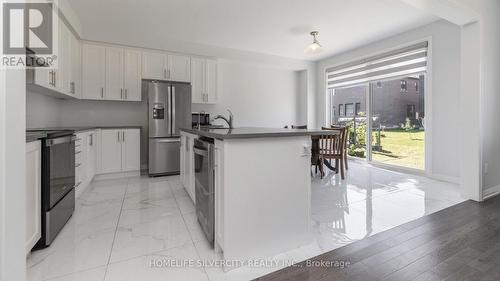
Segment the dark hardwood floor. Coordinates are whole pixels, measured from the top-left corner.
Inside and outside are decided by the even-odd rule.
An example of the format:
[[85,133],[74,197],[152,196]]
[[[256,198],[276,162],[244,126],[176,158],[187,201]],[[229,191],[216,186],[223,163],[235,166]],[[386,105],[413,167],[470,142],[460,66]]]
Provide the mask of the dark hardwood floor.
[[[481,203],[468,201],[375,235],[278,271],[271,273],[255,280],[277,281],[282,280],[322,280],[388,280],[395,281],[416,280],[420,281],[443,280],[457,281],[462,280],[500,280],[500,195]],[[347,264],[342,268],[342,263]]]

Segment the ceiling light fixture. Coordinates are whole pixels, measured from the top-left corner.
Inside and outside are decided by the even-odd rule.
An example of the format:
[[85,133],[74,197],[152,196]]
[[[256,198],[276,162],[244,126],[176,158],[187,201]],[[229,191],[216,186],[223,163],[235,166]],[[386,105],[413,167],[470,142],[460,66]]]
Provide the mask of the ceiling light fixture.
[[309,33],[311,34],[309,35],[313,36],[313,42],[309,45],[308,45],[304,51],[307,54],[315,54],[319,53],[323,51],[323,49],[321,45],[317,39],[316,36],[318,36],[319,32],[317,31],[313,31]]

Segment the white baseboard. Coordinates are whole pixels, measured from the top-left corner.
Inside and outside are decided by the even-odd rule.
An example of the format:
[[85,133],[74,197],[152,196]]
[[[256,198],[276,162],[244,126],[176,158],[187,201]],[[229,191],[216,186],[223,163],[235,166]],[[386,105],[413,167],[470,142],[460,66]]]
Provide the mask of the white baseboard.
[[460,178],[458,177],[449,176],[440,174],[432,174],[428,176],[433,179],[434,179],[451,183],[456,184],[460,184]]
[[95,181],[104,180],[115,179],[133,177],[142,175],[140,171],[132,171],[130,172],[121,172],[117,173],[101,174],[95,176],[93,180]]
[[499,194],[500,194],[500,185],[498,185],[489,188],[483,191],[483,200],[485,200],[495,196]]

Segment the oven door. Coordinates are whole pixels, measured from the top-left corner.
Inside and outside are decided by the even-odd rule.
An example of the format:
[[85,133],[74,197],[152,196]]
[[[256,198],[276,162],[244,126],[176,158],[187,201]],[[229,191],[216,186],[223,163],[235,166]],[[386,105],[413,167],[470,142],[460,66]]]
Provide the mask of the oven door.
[[48,192],[49,210],[53,208],[60,200],[74,188],[75,184],[75,140],[74,136],[65,136],[60,138],[48,139],[46,141],[46,149],[48,164],[48,180],[49,188]]

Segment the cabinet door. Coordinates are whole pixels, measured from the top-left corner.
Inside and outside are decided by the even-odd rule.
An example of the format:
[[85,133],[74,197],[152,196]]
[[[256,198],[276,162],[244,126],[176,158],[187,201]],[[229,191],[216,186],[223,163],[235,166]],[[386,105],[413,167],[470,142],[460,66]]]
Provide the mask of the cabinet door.
[[46,68],[39,67],[35,68],[35,84],[43,87],[52,89],[54,87],[52,83],[53,79],[53,75],[52,74],[53,70]]
[[140,171],[140,129],[127,129],[122,131],[122,172],[133,171]]
[[191,58],[191,74],[192,96],[192,102],[197,103],[203,103],[205,100],[205,72],[206,60],[198,58]]
[[121,172],[122,162],[122,151],[121,134],[122,130],[101,130],[101,153],[100,157],[101,165],[101,173],[108,173]]
[[181,133],[180,142],[180,180],[182,185],[186,190],[187,192],[186,181],[186,175],[185,160],[186,154],[185,150],[186,146],[186,137],[185,135]]
[[70,42],[71,46],[70,51],[71,55],[70,56],[70,77],[69,81],[70,85],[70,94],[76,97],[81,98],[81,51],[79,39],[71,33],[70,36]]
[[97,153],[96,146],[96,133],[97,132],[93,131],[89,133],[88,132],[87,139],[87,170],[87,176],[89,181],[92,181],[96,173],[96,151]]
[[209,103],[216,103],[217,101],[217,62],[214,60],[207,60],[206,63],[205,85],[206,101]]
[[104,99],[105,79],[105,47],[96,45],[84,44],[82,47],[82,64],[83,68],[82,79],[82,95],[84,99]]
[[106,50],[106,81],[105,100],[122,100],[124,97],[124,91],[123,87],[124,79],[124,65],[123,60],[124,56],[123,49],[119,48],[107,47]]
[[124,75],[124,99],[131,101],[141,101],[141,54],[139,51],[129,50],[125,50],[124,55],[125,62]]
[[26,200],[25,204],[26,208],[26,236],[25,240],[26,244],[26,252],[28,254],[41,237],[41,146],[40,141],[37,141],[26,144],[26,195]]
[[54,76],[55,80],[56,90],[64,94],[70,95],[70,80],[71,59],[70,55],[71,43],[71,35],[70,31],[61,19],[59,22],[59,31],[58,35],[59,43],[58,47],[59,53],[58,68],[55,72]]
[[166,65],[167,56],[163,53],[143,52],[142,57],[142,79],[163,80],[167,80],[167,63]]
[[191,60],[189,56],[177,55],[169,55],[168,58],[168,73],[167,71],[168,80],[174,81],[185,82],[191,82],[190,75],[190,60]]
[[87,175],[87,150],[86,146],[87,136],[84,132],[76,134],[75,149],[75,184],[76,182],[75,196],[78,198],[83,192],[88,180]]
[[194,137],[189,137],[187,143],[187,157],[186,162],[188,172],[187,175],[187,179],[188,193],[194,204],[195,203],[196,203],[195,180],[194,153],[193,149],[194,145]]

